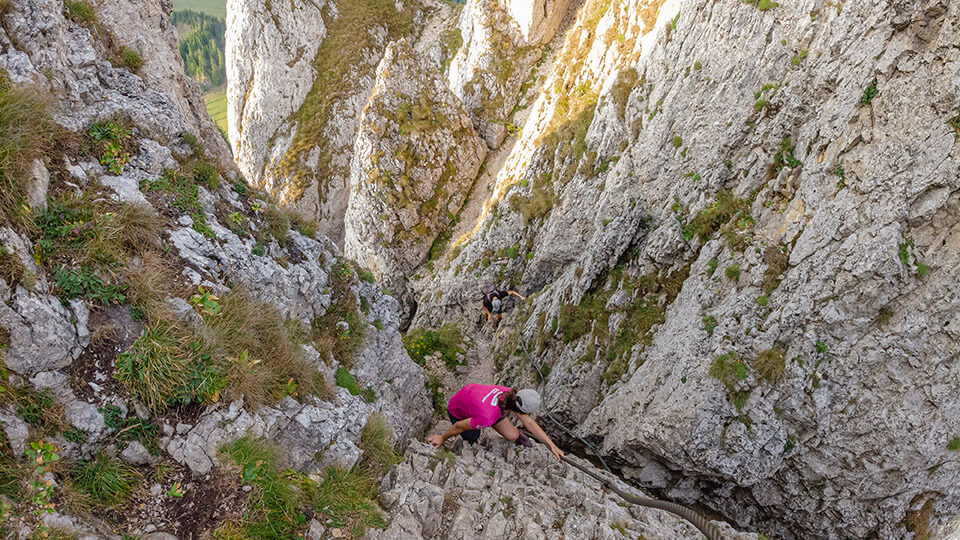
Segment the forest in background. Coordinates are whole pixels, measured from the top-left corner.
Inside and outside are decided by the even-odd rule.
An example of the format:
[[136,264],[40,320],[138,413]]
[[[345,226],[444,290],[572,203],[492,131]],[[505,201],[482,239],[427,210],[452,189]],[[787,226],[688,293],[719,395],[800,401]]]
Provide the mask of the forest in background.
[[225,20],[191,10],[184,11],[176,11],[172,14],[171,21],[178,29],[189,29],[181,34],[179,50],[184,62],[185,72],[200,83],[206,92],[226,85],[226,76],[224,56]]

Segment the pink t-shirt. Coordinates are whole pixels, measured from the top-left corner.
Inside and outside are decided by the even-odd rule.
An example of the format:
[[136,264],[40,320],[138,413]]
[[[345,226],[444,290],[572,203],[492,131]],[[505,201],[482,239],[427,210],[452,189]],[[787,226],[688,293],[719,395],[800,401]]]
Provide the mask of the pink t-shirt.
[[491,426],[502,416],[498,403],[501,395],[512,390],[508,387],[493,385],[468,384],[451,397],[448,404],[448,412],[457,419],[470,419],[470,425],[472,429],[479,429]]

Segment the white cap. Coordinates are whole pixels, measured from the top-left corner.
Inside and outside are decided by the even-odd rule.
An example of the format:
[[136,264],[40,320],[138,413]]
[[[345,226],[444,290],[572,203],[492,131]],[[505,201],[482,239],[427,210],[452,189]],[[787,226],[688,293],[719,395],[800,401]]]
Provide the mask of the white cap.
[[535,412],[539,409],[541,400],[540,396],[537,391],[530,389],[523,389],[517,392],[517,405],[520,411],[526,414],[531,414]]

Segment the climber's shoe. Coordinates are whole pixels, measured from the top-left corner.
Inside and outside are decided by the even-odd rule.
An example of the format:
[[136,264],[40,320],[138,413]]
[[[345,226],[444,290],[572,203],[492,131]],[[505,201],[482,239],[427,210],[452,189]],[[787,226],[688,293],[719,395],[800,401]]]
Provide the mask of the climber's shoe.
[[519,446],[521,445],[525,447],[532,447],[532,443],[527,436],[521,432],[515,442],[515,444]]

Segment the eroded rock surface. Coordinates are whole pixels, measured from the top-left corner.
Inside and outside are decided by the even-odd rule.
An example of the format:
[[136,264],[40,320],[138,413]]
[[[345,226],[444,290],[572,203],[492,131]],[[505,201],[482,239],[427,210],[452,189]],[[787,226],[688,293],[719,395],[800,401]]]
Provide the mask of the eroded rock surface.
[[370,269],[391,290],[406,298],[405,278],[425,261],[435,238],[446,231],[461,207],[486,153],[486,148],[458,99],[446,87],[438,71],[414,50],[406,40],[389,45],[377,72],[377,84],[363,115],[351,166],[351,200],[346,216],[345,254]]
[[[639,538],[666,540],[703,537],[695,527],[674,515],[628,504],[586,474],[560,462],[544,447],[520,448],[506,441],[486,439],[476,446],[457,444],[458,451],[438,450],[427,444],[415,442],[408,448],[403,463],[393,468],[384,479],[381,501],[394,517],[386,531],[373,532],[370,536],[379,540],[414,538],[461,538],[466,539],[495,538],[549,539],[578,538],[608,539]],[[713,522],[731,540],[755,540],[757,535],[738,533],[725,523]],[[644,495],[626,487],[636,495]]]
[[960,304],[952,291],[957,281],[960,163],[955,126],[960,108],[957,68],[958,5],[948,2],[883,2],[840,10],[813,2],[759,9],[757,5],[692,1],[663,3],[585,1],[541,95],[491,194],[483,222],[423,289],[414,326],[436,326],[454,319],[473,323],[480,284],[489,280],[531,296],[498,331],[504,381],[532,380],[530,363],[514,353],[521,341],[548,366],[547,404],[626,467],[635,480],[680,501],[706,503],[739,523],[785,537],[905,536],[926,503],[936,524],[958,512],[960,465],[946,445],[960,433],[960,380],[956,368]]

